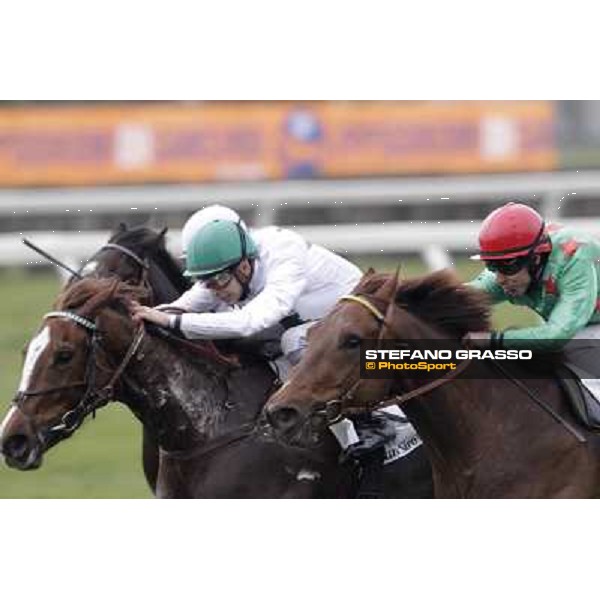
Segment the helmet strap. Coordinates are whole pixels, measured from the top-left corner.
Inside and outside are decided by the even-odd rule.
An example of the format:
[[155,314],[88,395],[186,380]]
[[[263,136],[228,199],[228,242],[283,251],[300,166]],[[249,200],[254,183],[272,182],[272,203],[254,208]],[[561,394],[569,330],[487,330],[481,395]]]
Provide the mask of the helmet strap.
[[[529,253],[529,263],[528,268],[531,278],[531,282],[528,291],[538,284],[548,259],[549,253],[539,254],[535,254],[536,247],[540,244],[544,237],[545,231],[545,223],[542,222],[541,228]],[[540,260],[535,260],[538,255]]]
[[254,273],[254,261],[246,257],[250,266],[250,273],[244,282],[238,274],[238,268],[240,264],[244,259],[237,265],[233,272],[234,277],[241,287],[242,291],[240,301],[246,300],[249,294],[250,290],[250,283],[253,277]]
[[[531,279],[527,292],[530,292],[539,282],[546,265],[549,257],[549,253],[545,253],[543,254],[533,254],[530,259],[528,269]],[[539,261],[535,258],[539,256]]]
[[[237,228],[240,240],[241,258],[233,273],[235,278],[242,288],[242,294],[239,301],[245,300],[248,296],[250,291],[250,283],[254,274],[254,261],[248,257],[245,233],[242,226],[241,217],[236,223]],[[237,272],[237,268],[244,259],[248,260],[250,267],[250,272],[249,276],[245,282],[240,279]]]

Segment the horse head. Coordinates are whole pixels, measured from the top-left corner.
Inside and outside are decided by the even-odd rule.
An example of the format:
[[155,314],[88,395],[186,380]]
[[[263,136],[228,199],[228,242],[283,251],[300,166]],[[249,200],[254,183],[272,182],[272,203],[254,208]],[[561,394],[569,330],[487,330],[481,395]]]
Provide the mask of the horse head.
[[453,338],[460,339],[467,331],[486,329],[489,325],[489,306],[482,293],[463,285],[450,271],[441,271],[422,278],[400,282],[397,275],[376,274],[370,270],[361,280],[351,295],[342,297],[332,312],[309,331],[308,346],[301,362],[293,371],[290,380],[269,399],[265,408],[269,422],[276,431],[287,439],[302,443],[313,435],[315,427],[323,432],[325,427],[346,414],[365,411],[383,399],[390,389],[394,379],[360,379],[361,345],[368,340],[415,340]]
[[[53,310],[44,316],[40,328],[28,345],[20,383],[11,407],[0,428],[0,448],[9,466],[24,470],[40,467],[44,451],[72,434],[81,424],[86,416],[112,399],[112,388],[136,338],[134,325],[127,315],[127,299],[133,297],[142,298],[146,291],[112,279],[85,279],[68,287],[59,297]],[[110,348],[106,342],[110,338]]]
[[167,250],[165,242],[166,227],[158,232],[146,227],[127,228],[125,224],[121,224],[106,243],[86,263],[79,274],[101,278],[115,276],[126,283],[145,287],[152,292],[151,304],[161,304],[173,301],[189,288],[190,283],[182,274],[180,266]]

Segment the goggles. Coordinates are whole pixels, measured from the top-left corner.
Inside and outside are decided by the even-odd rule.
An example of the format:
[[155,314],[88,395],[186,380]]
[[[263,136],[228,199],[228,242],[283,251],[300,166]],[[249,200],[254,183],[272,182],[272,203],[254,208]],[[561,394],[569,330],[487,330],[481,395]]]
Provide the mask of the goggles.
[[516,274],[528,265],[530,257],[531,256],[528,255],[506,260],[491,260],[485,261],[486,268],[490,271],[499,273],[507,276],[511,276]]
[[207,288],[215,290],[219,290],[223,289],[229,285],[234,276],[232,269],[228,269],[214,274],[207,277],[202,277],[196,278],[204,284]]

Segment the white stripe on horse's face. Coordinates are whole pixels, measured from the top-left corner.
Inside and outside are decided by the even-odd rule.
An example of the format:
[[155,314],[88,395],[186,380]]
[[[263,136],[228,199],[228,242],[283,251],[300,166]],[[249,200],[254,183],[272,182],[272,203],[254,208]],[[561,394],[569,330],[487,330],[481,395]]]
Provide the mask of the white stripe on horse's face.
[[30,379],[36,364],[39,358],[49,343],[50,337],[49,327],[45,326],[43,330],[34,338],[29,345],[26,356],[23,368],[21,381],[18,388],[18,391],[26,391],[28,387]]
[[12,406],[8,412],[1,425],[0,426],[0,439],[2,439],[4,431],[4,430],[12,416],[17,409],[16,406]]
[[86,276],[95,271],[98,265],[98,261],[93,260],[85,264],[80,274],[85,277]]

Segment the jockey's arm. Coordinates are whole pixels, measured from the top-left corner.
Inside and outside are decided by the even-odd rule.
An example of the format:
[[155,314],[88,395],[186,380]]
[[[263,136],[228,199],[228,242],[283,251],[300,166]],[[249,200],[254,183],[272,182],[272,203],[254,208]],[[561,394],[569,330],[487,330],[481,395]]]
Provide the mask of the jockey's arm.
[[197,283],[185,292],[177,299],[171,303],[153,307],[157,310],[167,311],[171,309],[187,312],[204,312],[212,310],[218,305],[218,301],[213,293],[201,283]]
[[191,289],[186,292],[171,304],[165,304],[155,307],[144,306],[135,301],[130,301],[129,305],[130,311],[135,322],[139,323],[142,319],[156,324],[163,327],[173,327],[175,323],[179,323],[179,318],[175,321],[175,315],[169,313],[181,314],[191,311],[208,311],[212,310],[218,306],[218,301],[213,293],[200,283],[196,283]]
[[575,258],[567,264],[557,282],[559,298],[545,323],[537,326],[508,330],[503,333],[502,347],[509,349],[527,348],[545,350],[560,350],[576,333],[587,325],[595,311],[598,295],[598,287],[594,263],[583,254],[579,259]]
[[303,239],[294,235],[279,250],[277,255],[269,265],[264,288],[259,294],[240,309],[226,312],[198,314],[188,313],[182,315],[180,323],[181,330],[186,337],[194,338],[224,339],[251,336],[277,323],[292,312],[306,284],[306,275],[307,245]]

